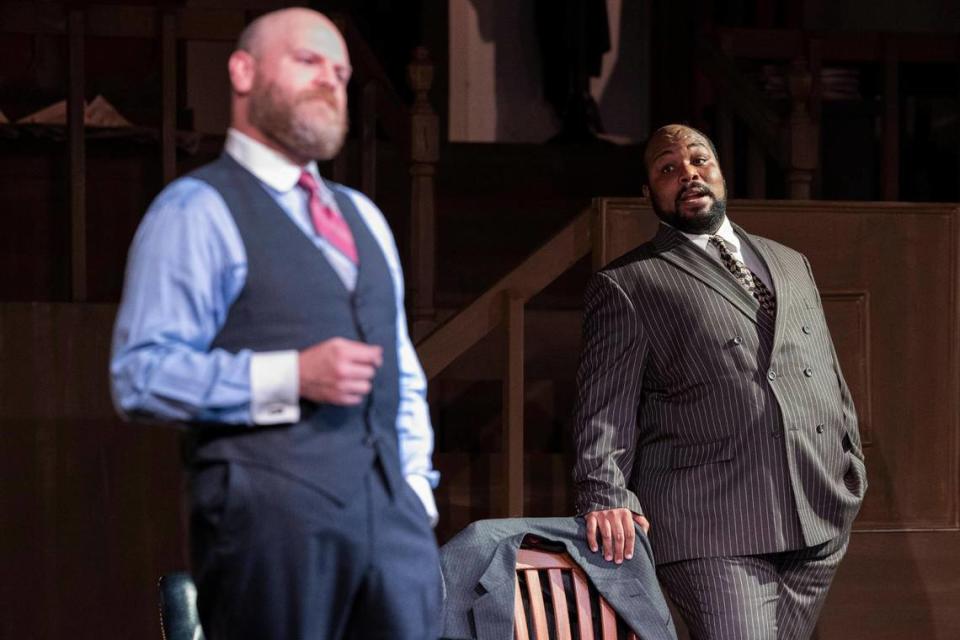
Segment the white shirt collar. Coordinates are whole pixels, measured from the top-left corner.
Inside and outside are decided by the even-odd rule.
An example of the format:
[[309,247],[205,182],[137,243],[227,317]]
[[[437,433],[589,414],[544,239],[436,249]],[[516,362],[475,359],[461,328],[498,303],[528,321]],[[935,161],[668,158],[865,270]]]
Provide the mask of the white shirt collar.
[[316,163],[312,161],[303,167],[292,162],[282,154],[234,128],[229,128],[227,134],[224,149],[230,156],[262,182],[276,191],[286,193],[295,187],[303,170],[309,171],[321,186],[321,192],[326,189],[317,169]]
[[689,240],[705,251],[707,250],[708,242],[711,235],[717,235],[721,237],[734,255],[739,254],[741,247],[741,241],[735,232],[728,218],[724,216],[723,222],[717,231],[713,234],[692,234],[681,231]]

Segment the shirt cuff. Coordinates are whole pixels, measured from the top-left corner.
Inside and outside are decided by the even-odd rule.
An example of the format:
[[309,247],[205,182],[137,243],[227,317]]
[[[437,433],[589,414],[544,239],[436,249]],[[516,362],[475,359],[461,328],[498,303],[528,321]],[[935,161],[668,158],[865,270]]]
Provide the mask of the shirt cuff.
[[253,353],[250,362],[250,388],[251,392],[250,411],[252,423],[258,425],[271,425],[297,422],[300,418],[299,391],[298,352],[294,350]]
[[425,477],[421,475],[412,474],[406,476],[406,481],[420,500],[429,518],[431,527],[435,527],[438,521],[439,517],[432,489],[429,480]]

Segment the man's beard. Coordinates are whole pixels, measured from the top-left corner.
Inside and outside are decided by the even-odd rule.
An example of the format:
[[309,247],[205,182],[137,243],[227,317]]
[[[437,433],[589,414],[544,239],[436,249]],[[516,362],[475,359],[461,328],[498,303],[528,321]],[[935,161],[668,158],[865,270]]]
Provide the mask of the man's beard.
[[[660,205],[655,197],[650,198],[651,205],[658,218],[681,232],[698,235],[714,233],[720,226],[724,220],[726,208],[726,200],[717,198],[711,189],[701,184],[697,184],[686,187],[677,194],[672,212],[667,212]],[[702,195],[708,195],[713,201],[710,207],[703,211],[687,216],[680,213],[683,197],[693,190]]]
[[[274,82],[255,87],[250,96],[248,117],[251,124],[292,156],[302,160],[316,159],[325,161],[333,158],[341,150],[347,129],[347,118],[345,110],[338,112],[333,96],[327,91],[315,91],[303,92],[288,99]],[[323,101],[336,116],[334,121],[325,121],[321,118],[305,116],[298,107],[314,101]]]

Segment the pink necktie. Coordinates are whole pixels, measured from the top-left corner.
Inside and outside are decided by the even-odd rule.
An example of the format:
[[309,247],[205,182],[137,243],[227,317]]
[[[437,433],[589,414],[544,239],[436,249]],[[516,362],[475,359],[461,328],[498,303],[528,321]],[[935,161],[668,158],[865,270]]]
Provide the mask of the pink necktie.
[[297,184],[308,193],[308,207],[316,233],[324,238],[335,248],[354,263],[358,264],[358,256],[356,246],[349,226],[340,214],[322,203],[319,194],[319,186],[313,176],[304,169]]

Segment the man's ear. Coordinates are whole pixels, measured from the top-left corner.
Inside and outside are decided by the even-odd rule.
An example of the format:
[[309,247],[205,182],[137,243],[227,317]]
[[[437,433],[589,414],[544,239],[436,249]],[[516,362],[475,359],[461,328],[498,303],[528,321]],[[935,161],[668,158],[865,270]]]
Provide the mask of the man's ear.
[[642,184],[642,194],[644,198],[648,199],[650,198],[650,194],[648,185],[644,184],[643,186]]
[[251,91],[256,73],[256,61],[250,53],[242,50],[237,50],[232,53],[228,62],[228,70],[231,83],[234,92],[239,95],[246,95]]

